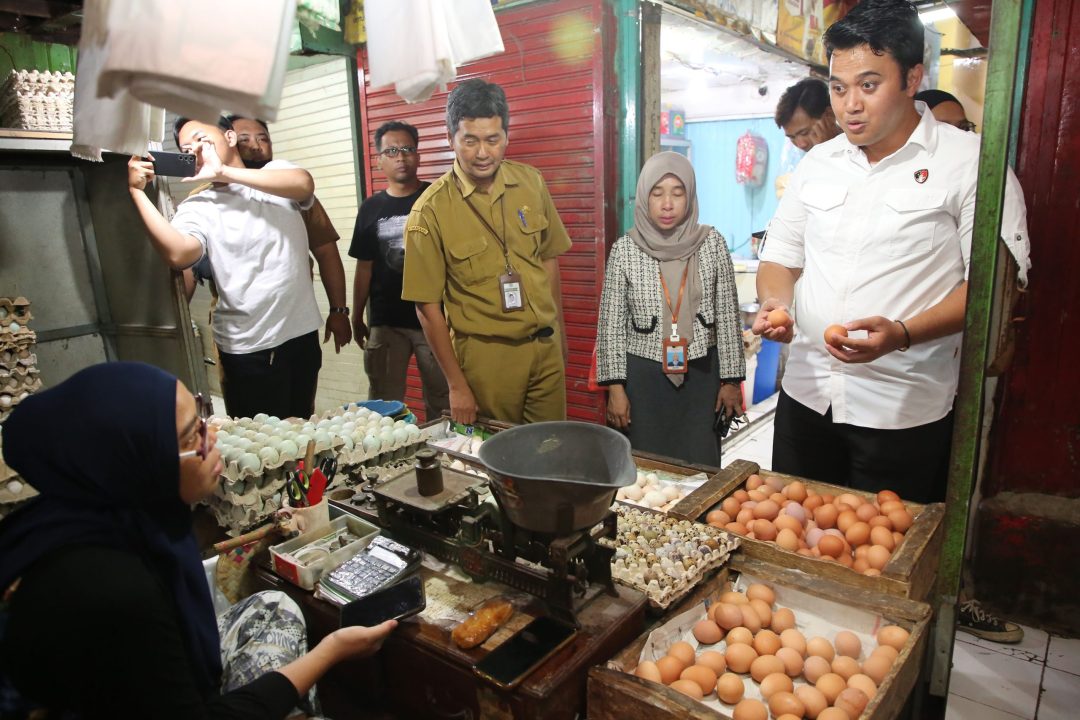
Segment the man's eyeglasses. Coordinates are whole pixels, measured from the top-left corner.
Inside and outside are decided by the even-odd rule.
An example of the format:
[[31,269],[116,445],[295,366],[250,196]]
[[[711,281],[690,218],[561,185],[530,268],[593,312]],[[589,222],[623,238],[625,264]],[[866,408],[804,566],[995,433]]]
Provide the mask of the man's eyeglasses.
[[192,457],[206,458],[208,451],[207,443],[208,441],[208,420],[211,414],[211,404],[199,393],[194,396],[196,404],[198,425],[197,430],[199,437],[199,444],[197,449],[179,453],[179,458],[184,459]]
[[963,131],[974,132],[976,128],[976,124],[969,120],[965,120],[957,123],[956,127]]
[[379,153],[380,155],[392,158],[396,157],[400,154],[404,156],[409,156],[415,154],[417,150],[417,148],[413,146],[403,146],[399,147],[395,146],[391,146],[384,149]]

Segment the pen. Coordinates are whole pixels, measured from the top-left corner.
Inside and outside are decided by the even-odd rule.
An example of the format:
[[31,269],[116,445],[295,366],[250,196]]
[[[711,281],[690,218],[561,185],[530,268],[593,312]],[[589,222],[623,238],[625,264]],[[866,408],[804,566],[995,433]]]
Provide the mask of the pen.
[[528,229],[528,226],[525,218],[524,209],[518,209],[518,216],[521,221],[523,228]]

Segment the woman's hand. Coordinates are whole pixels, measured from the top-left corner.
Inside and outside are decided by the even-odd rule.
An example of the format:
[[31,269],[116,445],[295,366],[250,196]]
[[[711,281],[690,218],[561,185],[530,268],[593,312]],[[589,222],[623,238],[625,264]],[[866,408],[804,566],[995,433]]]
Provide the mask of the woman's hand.
[[715,411],[720,412],[722,408],[727,416],[740,416],[743,412],[742,404],[743,406],[741,384],[722,384],[718,393],[716,402]]
[[630,404],[623,385],[618,384],[608,386],[607,420],[609,425],[621,429],[626,429],[630,423]]
[[371,627],[356,626],[341,628],[335,631],[323,641],[333,643],[333,652],[337,661],[349,658],[362,658],[372,655],[378,651],[386,639],[398,625],[397,620],[389,620],[379,625]]

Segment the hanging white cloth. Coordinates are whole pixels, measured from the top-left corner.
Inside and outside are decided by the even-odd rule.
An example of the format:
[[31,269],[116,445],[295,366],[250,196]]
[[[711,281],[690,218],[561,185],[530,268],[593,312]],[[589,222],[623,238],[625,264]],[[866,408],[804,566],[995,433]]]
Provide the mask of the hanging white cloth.
[[115,98],[125,90],[138,99],[191,118],[214,123],[222,110],[271,121],[277,118],[296,9],[296,0],[259,0],[253,13],[253,3],[216,0],[111,0],[106,55],[98,83],[98,94]]
[[[418,102],[428,99],[435,90],[456,78],[458,67],[474,60],[502,52],[504,47],[490,0],[365,0],[365,22],[367,30],[370,81],[373,88],[393,84],[398,95],[408,102]],[[407,36],[408,42],[400,41]]]
[[103,149],[120,153],[142,155],[146,152],[149,142],[162,140],[164,124],[164,111],[141,102],[125,91],[118,92],[114,98],[101,98],[97,96],[98,79],[106,56],[107,20],[110,0],[87,0],[84,6],[76,75],[73,114],[73,142],[69,151],[77,158],[101,162]]

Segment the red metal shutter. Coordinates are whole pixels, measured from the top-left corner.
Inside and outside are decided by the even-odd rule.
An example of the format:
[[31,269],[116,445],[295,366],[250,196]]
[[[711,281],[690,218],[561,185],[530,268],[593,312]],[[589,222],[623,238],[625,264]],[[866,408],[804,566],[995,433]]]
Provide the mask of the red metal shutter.
[[[615,228],[613,197],[615,120],[604,110],[613,108],[616,87],[613,66],[615,20],[602,0],[562,0],[558,2],[539,2],[497,13],[506,52],[459,68],[458,80],[480,77],[503,86],[510,102],[511,131],[507,157],[534,166],[542,172],[561,217],[573,241],[573,248],[559,259],[568,336],[567,398],[569,419],[604,422],[603,395],[585,390],[593,348],[606,254]],[[360,98],[363,128],[366,139],[365,184],[370,193],[385,188],[385,180],[378,171],[372,138],[376,128],[390,120],[408,121],[420,130],[420,178],[433,180],[450,169],[454,160],[445,128],[446,93],[436,93],[429,101],[408,105],[389,88],[371,89],[367,82],[367,57],[362,50],[357,59],[366,72]],[[420,417],[423,407],[420,379],[414,361],[410,366],[406,402]]]

